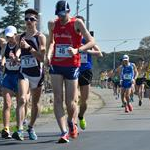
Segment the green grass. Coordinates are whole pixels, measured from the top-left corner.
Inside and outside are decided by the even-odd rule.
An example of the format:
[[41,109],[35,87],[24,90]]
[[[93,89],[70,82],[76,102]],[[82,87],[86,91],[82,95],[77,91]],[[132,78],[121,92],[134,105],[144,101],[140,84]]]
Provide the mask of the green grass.
[[[10,116],[11,114],[10,118],[10,122],[14,122],[16,119],[16,113],[15,108],[12,108],[11,111]],[[3,121],[3,116],[2,107],[0,107],[0,125]]]
[[[53,113],[53,108],[51,107],[44,107],[41,111],[40,113],[44,115],[47,115]],[[14,107],[13,109],[12,107],[11,111],[10,115],[11,114],[10,118],[10,122],[14,122],[15,123],[16,121],[16,111]],[[0,130],[2,130],[3,124],[2,126],[3,120],[3,114],[2,109],[4,108],[0,107]],[[15,125],[10,126],[10,131],[16,131],[16,124],[14,124]],[[30,116],[29,117],[30,119]]]
[[49,107],[44,107],[46,108],[42,109],[41,114],[46,114],[44,115],[49,114],[53,113],[53,108]]

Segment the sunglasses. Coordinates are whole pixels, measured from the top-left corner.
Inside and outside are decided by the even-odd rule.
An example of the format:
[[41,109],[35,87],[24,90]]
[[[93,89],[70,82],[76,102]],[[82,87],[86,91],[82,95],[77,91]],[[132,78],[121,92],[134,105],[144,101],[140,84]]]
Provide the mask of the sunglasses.
[[29,21],[34,22],[32,21],[37,21],[37,19],[33,17],[29,17],[31,18],[27,17],[26,16],[25,21]]
[[7,39],[12,38],[10,36],[6,36]]

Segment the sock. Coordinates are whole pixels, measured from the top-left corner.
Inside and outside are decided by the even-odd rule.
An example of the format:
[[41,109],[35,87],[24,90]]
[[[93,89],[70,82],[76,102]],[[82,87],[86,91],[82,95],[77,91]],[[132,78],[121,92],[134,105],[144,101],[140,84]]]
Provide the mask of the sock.
[[79,120],[82,120],[84,118],[79,116],[78,115]]
[[8,133],[9,131],[9,127],[4,127],[4,131],[5,129]]
[[68,125],[70,128],[72,132],[73,130],[73,125],[74,125],[72,121],[70,123],[68,120]]

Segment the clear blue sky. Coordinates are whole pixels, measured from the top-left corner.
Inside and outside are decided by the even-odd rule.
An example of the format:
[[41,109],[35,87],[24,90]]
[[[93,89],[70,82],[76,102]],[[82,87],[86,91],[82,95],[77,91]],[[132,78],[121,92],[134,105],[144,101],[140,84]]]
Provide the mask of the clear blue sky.
[[[139,47],[139,43],[141,39],[142,38],[149,35],[150,33],[150,15],[149,17],[150,11],[150,0],[90,0],[90,4],[91,3],[94,5],[90,7],[90,30],[94,30],[95,34],[95,38],[97,43],[101,47],[102,51],[109,52],[113,51],[114,47],[119,44],[126,40],[128,41],[127,42],[121,45],[116,47],[116,51],[123,50],[129,50],[136,49]],[[55,17],[54,13],[55,9],[55,5],[58,0],[41,0],[42,4],[42,31],[47,32],[47,24],[48,20],[56,18]],[[71,15],[74,15],[76,11],[76,0],[68,0],[71,10]],[[86,1],[88,0],[80,0],[80,9],[82,9],[86,7]],[[33,1],[35,0],[28,0],[29,3],[29,7],[33,7],[34,2]],[[86,11],[84,11],[79,14],[85,16],[86,18]],[[0,14],[3,14],[2,11],[3,8],[0,7]]]

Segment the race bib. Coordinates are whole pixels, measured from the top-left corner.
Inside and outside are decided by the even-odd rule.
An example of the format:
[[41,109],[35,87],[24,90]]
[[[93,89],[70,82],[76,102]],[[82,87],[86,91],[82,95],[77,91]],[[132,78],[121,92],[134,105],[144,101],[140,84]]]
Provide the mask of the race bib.
[[6,68],[9,70],[15,71],[19,70],[20,64],[21,63],[16,63],[11,61],[10,59],[6,59]]
[[30,55],[25,55],[27,56],[22,56],[21,59],[21,67],[24,68],[29,68],[38,66],[38,62],[37,62],[36,58]]
[[126,80],[131,80],[132,79],[132,75],[130,74],[124,74],[123,78]]
[[56,44],[56,48],[55,55],[57,57],[72,57],[68,52],[68,48],[72,45],[68,44]]
[[87,63],[88,59],[88,57],[87,53],[81,53],[81,63]]

